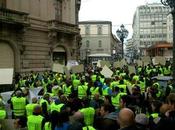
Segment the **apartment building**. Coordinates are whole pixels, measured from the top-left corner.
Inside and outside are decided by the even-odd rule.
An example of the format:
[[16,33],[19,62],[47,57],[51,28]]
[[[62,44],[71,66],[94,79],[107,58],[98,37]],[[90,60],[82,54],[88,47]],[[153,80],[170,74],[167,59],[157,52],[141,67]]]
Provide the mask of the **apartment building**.
[[133,41],[134,43],[140,51],[140,55],[144,55],[147,53],[145,52],[147,48],[159,42],[163,42],[167,40],[167,16],[171,10],[170,7],[166,6],[164,6],[160,3],[148,3],[148,4],[137,7],[137,8],[134,15],[133,22]]

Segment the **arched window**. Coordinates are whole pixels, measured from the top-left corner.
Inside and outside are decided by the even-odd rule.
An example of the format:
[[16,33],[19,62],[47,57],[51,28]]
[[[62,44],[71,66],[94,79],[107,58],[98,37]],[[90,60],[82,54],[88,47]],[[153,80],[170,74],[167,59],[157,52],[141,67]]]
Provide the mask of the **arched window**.
[[86,25],[85,29],[85,33],[86,35],[90,34],[90,25]]
[[98,35],[101,35],[102,33],[102,26],[100,25],[98,25]]
[[6,0],[0,0],[0,8],[6,8]]

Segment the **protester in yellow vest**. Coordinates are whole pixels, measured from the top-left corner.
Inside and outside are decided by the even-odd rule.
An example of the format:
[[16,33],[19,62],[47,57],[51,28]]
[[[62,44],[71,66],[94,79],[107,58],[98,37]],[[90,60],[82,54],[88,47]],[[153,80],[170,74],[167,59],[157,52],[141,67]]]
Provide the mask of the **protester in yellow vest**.
[[87,96],[87,92],[88,86],[84,84],[84,81],[82,84],[78,86],[78,98],[82,99],[83,97]]
[[[90,87],[91,99],[93,98],[95,94],[99,94],[100,96],[100,89],[95,83],[94,86],[88,86]],[[91,84],[90,84],[88,85],[93,85]]]
[[72,81],[68,80],[62,85],[62,88],[64,95],[68,97],[72,92],[71,88],[72,88],[71,82]]
[[163,68],[163,72],[164,76],[170,76],[171,74],[171,67],[167,65]]
[[3,119],[7,118],[7,113],[5,109],[5,104],[4,104],[2,99],[0,97],[0,120]]
[[47,92],[47,94],[44,94],[43,98],[40,99],[39,103],[42,108],[42,112],[44,116],[46,119],[46,121],[49,117],[50,105],[50,96]]
[[151,103],[152,113],[150,115],[149,120],[150,124],[149,122],[150,125],[150,128],[151,130],[156,129],[156,126],[160,119],[160,108],[162,104],[160,101],[156,100]]
[[27,99],[24,97],[22,97],[22,92],[19,90],[15,92],[16,96],[12,97],[10,101],[12,110],[12,118],[20,117],[21,116],[25,116],[26,112],[26,111],[25,107],[28,103]]
[[119,106],[120,104],[119,105],[120,101],[120,94],[119,87],[115,87],[111,98],[112,102],[112,104],[116,109],[120,107]]
[[32,115],[33,115],[33,111],[35,106],[39,104],[37,103],[38,101],[36,97],[35,97],[33,98],[32,99],[32,103],[31,104],[27,104],[26,106],[26,110],[27,116]]
[[82,100],[83,104],[83,108],[79,110],[83,115],[84,117],[84,122],[86,126],[92,126],[94,122],[95,110],[95,109],[89,106],[89,100],[86,98],[82,99],[83,101]]
[[28,116],[27,120],[27,124],[28,130],[43,130],[45,122],[45,120],[43,116],[41,116],[42,112],[42,110],[41,106],[38,105],[34,107],[34,110],[33,115]]
[[50,106],[51,112],[55,110],[56,111],[61,112],[62,108],[62,106],[63,108],[65,104],[60,102],[57,98],[54,102],[52,102]]

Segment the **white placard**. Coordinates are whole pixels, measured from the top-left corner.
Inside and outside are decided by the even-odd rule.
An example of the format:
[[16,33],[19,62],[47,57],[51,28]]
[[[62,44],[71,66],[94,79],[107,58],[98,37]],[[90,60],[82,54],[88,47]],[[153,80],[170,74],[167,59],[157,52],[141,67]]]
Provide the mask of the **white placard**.
[[102,70],[101,72],[102,76],[103,74],[105,78],[111,78],[111,77],[113,74],[113,72],[105,65]]
[[3,100],[5,103],[6,104],[9,99],[10,99],[12,94],[14,91],[10,91],[1,93],[0,94],[2,96]]
[[13,79],[13,75],[14,69],[12,68],[1,68],[0,71],[0,85],[11,84],[12,84]]
[[72,73],[80,73],[84,72],[84,65],[81,64],[81,65],[74,66],[70,69],[72,69]]
[[67,65],[66,65],[68,70],[69,70],[74,66],[79,65],[77,61],[75,60],[68,60]]
[[119,61],[115,62],[114,62],[113,66],[116,68],[122,68],[123,66],[123,64]]
[[[36,87],[38,88],[33,88],[29,90],[29,99],[28,99],[31,104],[32,102],[32,98],[34,97],[38,97],[38,93],[41,91],[42,87]],[[2,97],[4,102],[7,103],[7,102],[11,97],[11,96],[14,91],[10,91],[1,93],[0,94]]]
[[151,60],[149,56],[145,56],[141,58],[143,59],[142,60],[144,64],[144,66],[145,66],[149,64],[150,64]]
[[52,70],[53,72],[64,73],[64,69],[63,68],[64,66],[60,64],[56,63],[54,63],[52,67]]
[[141,60],[137,60],[136,62],[138,66],[142,66],[143,64]]
[[135,73],[135,67],[133,66],[128,66],[129,74]]
[[166,61],[165,57],[159,56],[157,56],[152,59],[154,65],[158,64],[165,65]]

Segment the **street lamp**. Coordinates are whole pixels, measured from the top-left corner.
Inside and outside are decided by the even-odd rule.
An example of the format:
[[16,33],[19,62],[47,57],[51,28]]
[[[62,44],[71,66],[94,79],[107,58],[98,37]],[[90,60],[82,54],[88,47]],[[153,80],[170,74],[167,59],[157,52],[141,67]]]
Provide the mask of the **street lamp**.
[[123,46],[124,42],[124,39],[127,38],[129,32],[127,31],[129,30],[126,30],[123,24],[120,26],[120,31],[119,29],[116,31],[117,35],[120,39],[120,40],[122,43],[122,58],[124,58],[124,50]]
[[173,60],[172,67],[173,71],[172,69],[173,73],[173,78],[175,82],[175,0],[161,0],[161,3],[166,6],[168,6],[173,10],[171,12],[173,20]]
[[88,57],[90,53],[90,49],[86,49],[86,64],[88,64],[89,60],[88,61]]

